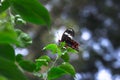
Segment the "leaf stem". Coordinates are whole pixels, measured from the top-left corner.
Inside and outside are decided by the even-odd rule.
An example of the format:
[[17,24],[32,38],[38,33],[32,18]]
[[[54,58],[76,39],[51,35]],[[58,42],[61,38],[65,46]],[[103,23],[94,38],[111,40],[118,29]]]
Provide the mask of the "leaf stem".
[[49,70],[55,66],[55,64],[59,58],[58,54],[57,56],[51,67],[49,68],[45,74],[45,77],[42,79],[47,80],[47,77]]
[[59,58],[58,54],[57,56],[51,67],[51,68],[55,66],[55,64]]

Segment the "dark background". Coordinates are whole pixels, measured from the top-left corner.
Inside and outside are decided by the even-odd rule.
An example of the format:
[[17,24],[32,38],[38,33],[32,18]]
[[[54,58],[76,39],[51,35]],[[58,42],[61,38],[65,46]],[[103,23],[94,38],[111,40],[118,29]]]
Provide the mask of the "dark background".
[[[41,3],[45,5],[45,6],[49,11],[51,16],[52,22],[51,28],[47,28],[46,26],[40,26],[28,24],[24,27],[19,27],[25,32],[29,33],[33,40],[33,44],[27,49],[29,54],[27,55],[27,59],[35,59],[42,55],[45,55],[45,53],[41,51],[44,46],[50,43],[55,43],[55,39],[61,29],[63,32],[66,28],[70,28],[70,27],[74,29],[76,34],[75,39],[80,45],[80,51],[78,54],[70,55],[71,57],[71,63],[75,68],[77,73],[76,75],[76,79],[74,79],[69,76],[64,76],[59,79],[60,80],[120,80],[120,0],[40,0]],[[38,80],[34,77],[30,76],[31,80]]]

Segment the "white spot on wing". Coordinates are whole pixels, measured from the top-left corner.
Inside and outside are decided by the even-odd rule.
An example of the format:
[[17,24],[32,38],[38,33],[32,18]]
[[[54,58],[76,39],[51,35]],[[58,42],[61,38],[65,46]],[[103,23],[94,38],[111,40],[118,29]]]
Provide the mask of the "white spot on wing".
[[71,40],[73,37],[71,35],[66,32],[63,34],[67,35]]

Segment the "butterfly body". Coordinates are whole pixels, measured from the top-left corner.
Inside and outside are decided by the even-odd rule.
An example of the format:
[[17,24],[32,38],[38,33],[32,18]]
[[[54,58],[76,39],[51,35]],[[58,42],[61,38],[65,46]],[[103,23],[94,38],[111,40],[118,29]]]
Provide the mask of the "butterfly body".
[[67,44],[65,46],[67,47],[68,46],[78,51],[79,44],[74,40],[73,39],[73,38],[75,34],[74,35],[74,30],[71,28],[67,29],[66,29],[63,34],[61,39],[60,42],[65,42]]

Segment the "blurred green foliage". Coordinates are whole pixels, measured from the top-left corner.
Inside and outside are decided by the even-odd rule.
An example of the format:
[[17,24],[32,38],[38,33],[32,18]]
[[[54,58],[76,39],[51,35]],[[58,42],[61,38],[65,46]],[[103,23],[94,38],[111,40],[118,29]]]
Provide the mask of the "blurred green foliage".
[[[35,24],[45,25],[49,27],[51,23],[50,16],[48,12],[44,6],[36,0],[3,0],[5,1],[1,2],[0,11],[0,65],[1,63],[0,70],[0,79],[3,80],[27,80],[26,76],[25,76],[21,70],[33,73],[38,73],[38,76],[40,76],[45,80],[50,80],[58,78],[62,76],[62,75],[69,74],[73,76],[73,78],[75,74],[75,70],[74,68],[69,62],[69,55],[67,55],[65,54],[72,53],[76,53],[78,52],[69,47],[65,49],[63,48],[65,45],[65,43],[61,43],[58,45],[54,44],[50,44],[44,47],[43,50],[47,50],[51,51],[53,55],[57,55],[56,59],[54,60],[47,56],[43,56],[37,59],[35,63],[29,60],[25,60],[22,55],[18,54],[19,55],[15,55],[15,48],[13,47],[18,47],[23,48],[29,46],[31,43],[32,45],[32,40],[30,36],[27,34],[18,29],[15,29],[14,26],[16,24],[16,20],[15,15],[20,15],[21,18],[27,22],[29,22]],[[48,68],[45,72],[41,73],[38,72],[40,71],[42,66],[47,66]],[[62,64],[56,65],[57,60],[62,58],[63,60]],[[14,13],[16,14],[13,14]],[[65,61],[67,62],[64,62]]]
[[[50,16],[48,12],[44,6],[39,2],[36,0],[3,0],[4,1],[0,2],[1,6],[0,4],[0,66],[0,80],[27,80],[26,76],[23,73],[19,68],[20,67],[24,70],[31,72],[33,72],[36,67],[35,63],[31,62],[32,61],[27,61],[22,58],[22,56],[18,55],[15,58],[15,51],[14,47],[25,47],[29,46],[32,42],[32,40],[29,35],[25,33],[18,29],[16,29],[14,28],[15,22],[15,15],[20,15],[24,21],[29,22],[35,24],[45,25],[50,26],[51,20],[50,21]],[[11,14],[14,13],[16,14]],[[16,64],[17,61],[17,66]]]

